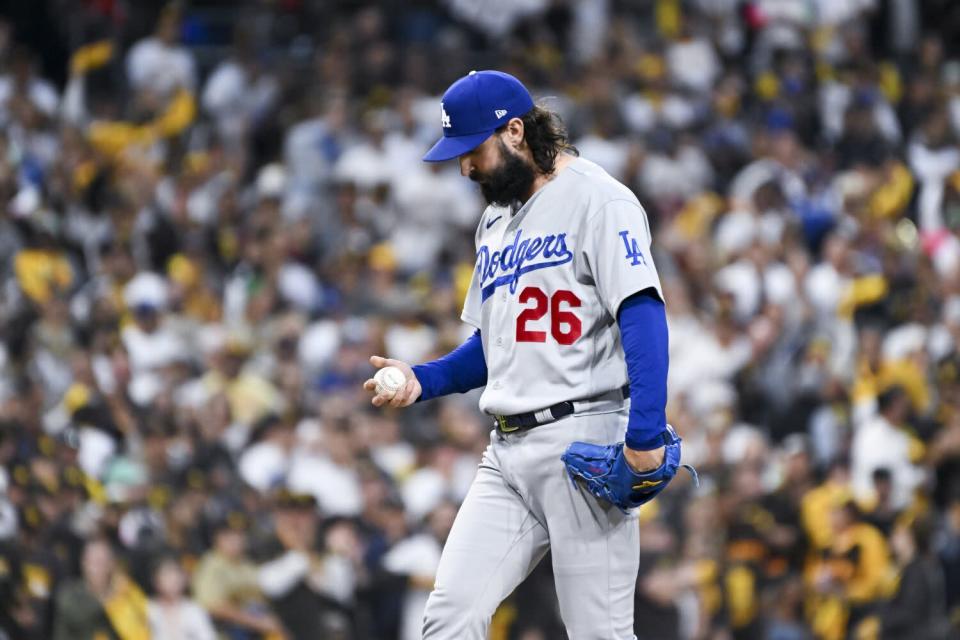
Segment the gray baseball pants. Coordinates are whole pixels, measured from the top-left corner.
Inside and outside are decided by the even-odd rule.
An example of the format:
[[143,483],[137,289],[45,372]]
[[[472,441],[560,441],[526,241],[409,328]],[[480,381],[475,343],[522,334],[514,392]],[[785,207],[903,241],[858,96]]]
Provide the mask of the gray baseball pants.
[[634,596],[639,564],[639,526],[635,513],[625,515],[615,507],[595,498],[581,486],[571,483],[560,457],[569,443],[577,440],[607,445],[624,439],[628,409],[623,407],[604,413],[578,414],[525,431],[503,434],[494,430],[473,483],[458,514],[442,553],[434,588],[425,607],[423,640],[484,640],[495,609],[525,579],[549,549],[552,553],[553,570],[561,615],[570,640],[632,640]]

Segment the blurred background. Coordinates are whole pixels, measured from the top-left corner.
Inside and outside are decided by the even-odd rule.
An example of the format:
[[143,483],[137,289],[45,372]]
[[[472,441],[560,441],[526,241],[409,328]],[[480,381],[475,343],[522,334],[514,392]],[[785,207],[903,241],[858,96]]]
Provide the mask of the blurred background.
[[[697,491],[683,475],[643,510],[635,625],[639,639],[946,638],[960,630],[960,6],[948,0],[461,0],[358,2],[327,0],[200,0],[171,4],[148,0],[5,0],[0,12],[0,638],[415,640],[442,546],[489,436],[490,420],[476,411],[476,392],[394,412],[373,410],[361,386],[375,352],[417,363],[445,353],[468,335],[458,313],[474,264],[473,233],[483,202],[454,164],[426,165],[419,158],[440,133],[438,98],[449,83],[472,69],[497,68],[517,75],[543,103],[563,115],[577,148],[635,191],[651,219],[671,330],[668,416],[704,481]],[[548,558],[496,612],[491,639],[563,639]]]

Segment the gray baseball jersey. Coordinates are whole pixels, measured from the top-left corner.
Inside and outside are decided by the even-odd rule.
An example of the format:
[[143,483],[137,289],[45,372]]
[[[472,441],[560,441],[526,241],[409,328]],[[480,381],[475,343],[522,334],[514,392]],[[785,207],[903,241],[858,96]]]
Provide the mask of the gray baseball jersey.
[[487,386],[480,400],[480,409],[490,414],[510,415],[543,409],[559,402],[589,398],[619,388],[628,381],[615,315],[623,299],[652,286],[662,295],[660,282],[650,251],[651,237],[646,214],[634,194],[594,163],[578,157],[514,213],[508,208],[489,206],[482,216],[476,234],[476,267],[463,309],[462,320],[480,329],[488,372]]

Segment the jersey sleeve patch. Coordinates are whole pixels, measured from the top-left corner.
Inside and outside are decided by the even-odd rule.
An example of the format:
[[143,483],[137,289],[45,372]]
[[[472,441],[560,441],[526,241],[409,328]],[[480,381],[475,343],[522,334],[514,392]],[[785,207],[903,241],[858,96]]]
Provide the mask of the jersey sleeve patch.
[[630,229],[620,230],[618,234],[623,241],[625,252],[625,259],[629,261],[632,266],[646,265],[647,263],[639,242],[635,237],[630,237]]
[[596,286],[602,304],[611,315],[615,316],[623,300],[640,291],[654,287],[662,299],[661,287],[651,251],[651,238],[645,212],[637,201],[626,199],[608,201],[595,214],[588,217],[583,229],[583,239],[580,247],[582,262]]

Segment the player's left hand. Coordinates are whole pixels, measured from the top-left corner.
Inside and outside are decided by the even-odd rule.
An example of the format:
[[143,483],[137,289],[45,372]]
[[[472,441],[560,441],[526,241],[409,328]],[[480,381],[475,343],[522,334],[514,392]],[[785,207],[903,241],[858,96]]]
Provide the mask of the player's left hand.
[[624,511],[642,505],[657,496],[675,476],[680,465],[681,449],[680,445],[681,439],[669,424],[664,435],[663,462],[653,470],[641,472],[634,471],[624,456],[624,442],[611,445],[599,445],[581,442],[572,442],[561,457],[572,480],[582,479],[588,490],[597,498],[608,501]]

